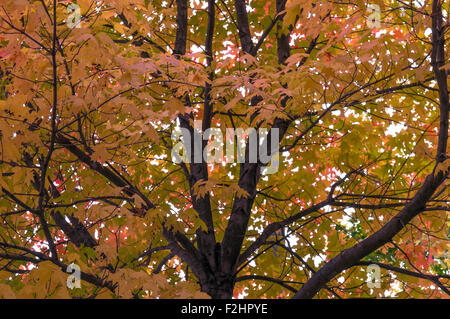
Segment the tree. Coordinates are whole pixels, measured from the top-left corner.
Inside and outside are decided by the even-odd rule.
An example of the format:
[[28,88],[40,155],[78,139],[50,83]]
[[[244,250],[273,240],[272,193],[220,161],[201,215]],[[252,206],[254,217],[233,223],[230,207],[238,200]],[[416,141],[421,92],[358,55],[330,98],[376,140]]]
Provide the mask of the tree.
[[[448,123],[449,119],[448,62],[449,6],[442,1],[350,1],[278,0],[274,1],[214,0],[203,1],[93,0],[62,1],[2,0],[0,14],[0,138],[0,295],[4,297],[45,298],[71,297],[176,298],[196,297],[229,298],[233,296],[314,298],[383,297],[449,298],[448,221]],[[222,147],[226,141],[206,136],[208,128],[218,128],[224,136],[228,129],[268,129],[267,139],[269,160],[262,158],[262,144],[251,145],[251,137],[226,136],[235,156],[221,156],[218,164],[194,156],[210,149],[212,141]],[[82,288],[66,289],[67,269],[73,263],[80,267]],[[381,288],[369,288],[366,284],[368,265],[381,267]],[[172,135],[177,130],[190,133],[183,136],[185,161],[174,161],[172,155],[178,142]],[[275,172],[267,173],[270,157],[281,157]],[[243,161],[236,161],[241,144]],[[197,137],[201,148],[195,149]]]

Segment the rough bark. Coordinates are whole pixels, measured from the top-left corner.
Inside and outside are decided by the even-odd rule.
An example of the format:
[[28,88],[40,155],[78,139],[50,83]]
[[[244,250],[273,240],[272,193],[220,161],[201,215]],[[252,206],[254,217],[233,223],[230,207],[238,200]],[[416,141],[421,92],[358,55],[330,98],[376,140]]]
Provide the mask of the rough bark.
[[58,212],[56,211],[51,213],[52,218],[70,240],[74,244],[78,247],[83,245],[87,247],[93,247],[98,245],[94,238],[90,234],[84,225],[77,218],[72,216],[68,216],[70,223],[67,222],[64,217]]
[[246,9],[246,0],[235,0],[235,5],[238,27],[238,32],[241,43],[242,48],[244,52],[251,54],[254,45],[252,41],[251,36],[248,19],[248,15]]
[[175,44],[173,54],[184,55],[186,51],[187,35],[188,19],[187,15],[188,11],[188,0],[177,0],[177,28]]
[[[251,211],[256,195],[256,189],[261,173],[262,163],[248,163],[249,153],[249,149],[247,144],[246,153],[246,162],[241,165],[238,186],[249,193],[250,197],[235,197],[229,220],[222,243],[222,265],[225,272],[232,274],[235,272],[238,265],[238,261],[251,213]],[[243,50],[250,54],[255,55],[248,25],[248,20],[246,10],[244,17],[245,1],[235,1],[236,9],[238,18],[239,34]],[[289,55],[289,42],[290,36],[288,32],[287,34],[277,34],[278,52],[279,61],[284,61]],[[272,128],[279,129],[279,139],[281,140],[285,134],[291,122],[290,120],[275,118]],[[284,0],[277,0],[277,13],[284,10]],[[270,141],[270,132],[267,138]]]

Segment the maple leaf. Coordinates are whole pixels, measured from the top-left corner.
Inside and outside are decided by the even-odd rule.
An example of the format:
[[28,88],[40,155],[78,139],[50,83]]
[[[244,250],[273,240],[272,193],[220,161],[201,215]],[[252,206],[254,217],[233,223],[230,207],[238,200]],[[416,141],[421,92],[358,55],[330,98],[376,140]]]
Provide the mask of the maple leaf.
[[[449,45],[445,1],[399,3],[381,0],[371,5],[359,0],[352,4],[310,0],[271,1],[173,1],[123,0],[33,1],[4,1],[0,13],[0,286],[0,298],[321,298],[390,297],[409,298],[448,298],[448,176],[450,165],[448,153],[448,103]],[[72,263],[80,268],[81,289],[67,289],[68,268]],[[375,290],[365,285],[369,267],[382,270],[382,286]],[[66,11],[71,4],[80,6],[80,15]],[[176,150],[184,153],[184,162],[173,161]],[[203,158],[204,152],[214,152],[214,161]],[[72,28],[69,20],[79,18],[79,27]],[[270,149],[268,139],[258,133],[271,131]]]

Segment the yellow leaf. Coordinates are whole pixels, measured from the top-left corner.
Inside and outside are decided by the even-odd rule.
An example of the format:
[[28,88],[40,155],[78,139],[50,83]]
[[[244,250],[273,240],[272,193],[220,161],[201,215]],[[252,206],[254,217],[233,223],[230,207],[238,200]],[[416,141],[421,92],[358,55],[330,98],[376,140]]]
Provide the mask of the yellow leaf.
[[156,143],[160,142],[159,141],[159,137],[157,132],[154,127],[150,124],[148,124],[146,129],[145,131],[145,135],[152,141]]
[[450,63],[448,63],[444,65],[439,68],[441,70],[445,70],[450,69]]
[[107,289],[102,289],[100,293],[98,295],[97,293],[96,299],[112,299],[113,296],[112,295],[111,291],[110,291]]
[[62,285],[58,287],[56,291],[51,297],[53,299],[71,299],[71,297],[68,292],[67,287],[64,285]]
[[0,298],[7,299],[16,299],[16,296],[14,292],[9,285],[4,284],[0,284]]
[[179,113],[184,112],[185,107],[183,103],[178,99],[174,97],[170,98],[165,104],[166,108],[171,112],[169,113],[175,114]]
[[238,93],[237,96],[230,100],[224,107],[224,109],[228,111],[229,110],[233,108],[239,101],[242,97],[240,93]]
[[449,171],[450,165],[450,158],[444,161],[439,163],[436,168],[435,175],[437,175],[441,172],[443,172],[445,174]]

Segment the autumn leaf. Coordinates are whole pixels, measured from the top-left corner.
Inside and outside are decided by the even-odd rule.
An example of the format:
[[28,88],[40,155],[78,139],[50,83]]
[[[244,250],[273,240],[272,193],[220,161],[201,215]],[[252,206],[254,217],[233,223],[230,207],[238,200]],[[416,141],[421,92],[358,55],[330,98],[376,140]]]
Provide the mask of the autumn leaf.
[[[448,298],[449,255],[448,128],[448,76],[449,64],[448,9],[442,0],[402,2],[378,0],[373,3],[300,0],[171,1],[123,0],[31,1],[2,1],[0,24],[0,298],[95,298],[104,299],[151,298],[320,298]],[[382,286],[375,289],[367,286],[368,269],[378,266],[382,272]],[[80,275],[80,288],[69,289],[67,280]],[[80,7],[79,28],[68,23],[77,18],[76,5]],[[205,160],[204,151],[214,153]]]

